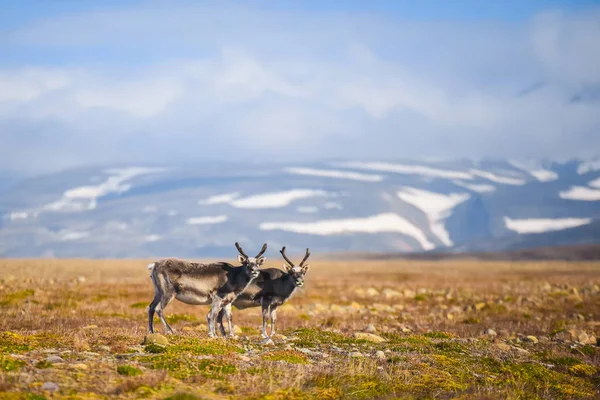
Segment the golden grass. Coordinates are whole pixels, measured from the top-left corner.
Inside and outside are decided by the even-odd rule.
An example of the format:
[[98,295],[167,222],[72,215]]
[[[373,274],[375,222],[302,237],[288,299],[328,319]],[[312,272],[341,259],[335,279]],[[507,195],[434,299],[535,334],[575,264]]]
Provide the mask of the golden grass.
[[[600,349],[591,339],[600,336],[600,263],[550,262],[487,262],[468,260],[436,261],[314,261],[305,286],[278,313],[278,329],[284,336],[275,338],[275,346],[263,345],[259,337],[260,309],[234,310],[234,322],[242,328],[241,340],[207,339],[205,316],[209,307],[190,306],[174,301],[165,312],[175,331],[167,348],[148,353],[141,344],[147,330],[146,306],[154,295],[146,266],[151,260],[0,260],[0,398],[147,398],[151,399],[236,398],[293,399],[382,398],[596,398],[600,396]],[[378,343],[352,337],[353,333],[369,329],[386,340]],[[56,393],[41,389],[48,381],[59,385]]]

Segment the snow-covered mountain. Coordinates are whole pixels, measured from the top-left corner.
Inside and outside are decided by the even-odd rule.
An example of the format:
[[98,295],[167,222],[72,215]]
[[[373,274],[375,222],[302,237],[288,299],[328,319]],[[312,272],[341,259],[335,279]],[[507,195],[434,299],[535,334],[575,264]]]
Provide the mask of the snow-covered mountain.
[[192,168],[165,166],[128,166],[76,169],[24,181],[0,192],[0,255],[6,257],[166,257],[235,256],[233,242],[239,241],[251,251],[267,241],[272,251],[284,245],[298,252],[308,246],[315,252],[392,252],[508,250],[541,245],[558,245],[600,242],[600,160],[583,161],[518,163],[511,161],[396,161],[344,161],[286,165],[270,164],[214,164]]

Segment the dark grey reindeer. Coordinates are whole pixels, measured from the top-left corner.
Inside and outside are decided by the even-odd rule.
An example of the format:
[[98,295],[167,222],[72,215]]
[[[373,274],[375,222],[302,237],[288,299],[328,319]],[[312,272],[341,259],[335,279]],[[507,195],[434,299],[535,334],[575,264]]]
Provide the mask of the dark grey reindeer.
[[[170,258],[161,260],[148,265],[155,291],[155,295],[148,309],[148,327],[150,332],[154,334],[153,318],[156,311],[167,333],[173,333],[172,329],[164,318],[164,311],[167,305],[175,298],[184,303],[194,305],[211,305],[211,309],[207,315],[209,337],[216,337],[215,326],[216,318],[222,308],[227,307],[244,291],[253,280],[259,276],[259,267],[265,262],[266,258],[262,256],[267,248],[266,242],[256,257],[248,257],[236,241],[235,245],[239,253],[238,260],[242,266],[237,266],[224,262],[204,264]],[[233,327],[230,321],[230,336],[234,337]]]
[[310,266],[305,264],[310,255],[309,248],[306,249],[306,253],[302,261],[297,266],[285,255],[285,245],[280,251],[287,264],[283,265],[285,271],[275,268],[268,268],[260,270],[258,278],[252,281],[244,291],[232,302],[223,307],[218,316],[217,320],[221,331],[224,337],[226,333],[223,323],[223,317],[227,318],[229,331],[231,335],[233,325],[231,308],[232,304],[237,309],[244,309],[254,307],[261,306],[262,310],[262,328],[261,335],[264,339],[269,337],[266,332],[267,320],[270,316],[271,326],[271,336],[275,335],[275,325],[277,308],[288,300],[298,287],[304,286],[304,278]]

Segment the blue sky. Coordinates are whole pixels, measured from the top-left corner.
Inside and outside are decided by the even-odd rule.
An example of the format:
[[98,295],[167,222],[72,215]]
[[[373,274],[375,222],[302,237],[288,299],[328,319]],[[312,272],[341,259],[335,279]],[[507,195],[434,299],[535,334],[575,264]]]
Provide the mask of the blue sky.
[[294,161],[325,158],[466,157],[554,158],[589,157],[600,145],[600,17],[600,1],[319,1],[276,2],[272,1],[222,2],[179,1],[5,0],[0,3],[0,154],[0,171],[35,173],[96,163],[197,161],[223,158],[223,153],[241,160],[269,159]]

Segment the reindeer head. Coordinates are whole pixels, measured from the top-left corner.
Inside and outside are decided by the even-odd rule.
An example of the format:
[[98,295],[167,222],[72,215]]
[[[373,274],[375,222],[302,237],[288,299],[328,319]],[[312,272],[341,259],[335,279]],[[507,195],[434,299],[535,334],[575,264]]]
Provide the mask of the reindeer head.
[[283,257],[287,264],[283,265],[284,269],[292,276],[294,280],[294,284],[299,287],[303,286],[304,282],[304,276],[308,271],[311,265],[305,265],[306,260],[310,257],[310,252],[308,248],[306,249],[306,253],[303,259],[298,266],[295,266],[293,262],[286,256],[285,251],[285,245],[280,251]]
[[262,248],[260,252],[254,257],[248,257],[243,250],[240,245],[236,241],[235,245],[240,254],[238,256],[238,260],[246,269],[247,274],[251,277],[254,278],[258,277],[259,273],[259,267],[263,265],[267,258],[261,256],[265,253],[267,248],[267,244],[265,243]]

